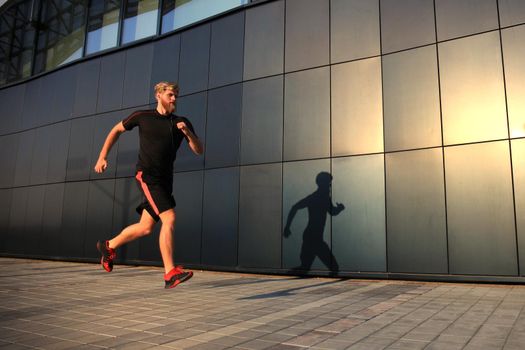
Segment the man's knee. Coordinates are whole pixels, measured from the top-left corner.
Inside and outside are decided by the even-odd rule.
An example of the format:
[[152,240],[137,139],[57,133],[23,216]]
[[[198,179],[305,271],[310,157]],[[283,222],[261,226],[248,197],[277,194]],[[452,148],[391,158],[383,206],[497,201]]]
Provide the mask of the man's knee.
[[142,224],[141,227],[141,234],[144,236],[151,234],[151,233],[153,230],[153,226],[144,224]]
[[175,214],[174,210],[170,209],[172,210],[167,210],[159,214],[160,218],[160,219],[163,226],[170,226],[174,227],[175,223]]

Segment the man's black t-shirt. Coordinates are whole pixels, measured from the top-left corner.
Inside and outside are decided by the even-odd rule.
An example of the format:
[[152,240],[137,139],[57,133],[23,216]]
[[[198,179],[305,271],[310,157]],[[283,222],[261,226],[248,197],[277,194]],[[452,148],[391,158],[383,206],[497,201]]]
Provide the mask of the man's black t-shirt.
[[130,130],[137,126],[139,127],[139,134],[140,144],[139,157],[137,165],[137,170],[142,171],[149,176],[160,179],[172,179],[173,173],[173,164],[175,160],[177,151],[181,143],[185,136],[177,127],[177,123],[183,121],[190,130],[194,132],[193,126],[187,118],[178,116],[172,114],[165,116],[158,113],[156,109],[151,110],[141,110],[135,112],[121,122],[126,130]]

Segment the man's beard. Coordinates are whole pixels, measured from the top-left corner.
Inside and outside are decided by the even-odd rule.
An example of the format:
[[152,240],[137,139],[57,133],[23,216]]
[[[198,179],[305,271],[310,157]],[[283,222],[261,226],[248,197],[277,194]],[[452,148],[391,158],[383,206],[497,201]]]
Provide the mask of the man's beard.
[[172,113],[176,110],[175,109],[176,106],[174,102],[173,104],[168,102],[169,103],[164,104],[164,108],[168,113]]

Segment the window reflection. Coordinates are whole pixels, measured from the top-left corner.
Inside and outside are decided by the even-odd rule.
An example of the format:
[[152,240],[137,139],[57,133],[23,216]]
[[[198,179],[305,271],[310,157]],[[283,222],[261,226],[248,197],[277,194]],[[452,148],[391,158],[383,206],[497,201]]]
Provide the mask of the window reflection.
[[88,24],[88,30],[86,48],[86,54],[88,54],[109,48],[117,46],[118,30],[121,0],[92,0],[89,7]]
[[164,0],[162,8],[162,26],[161,33],[165,33],[198,21],[203,19],[247,3],[249,0],[223,0],[219,1],[215,0]]
[[82,0],[75,0],[60,2],[53,0],[43,0],[40,21],[41,23],[38,35],[38,42],[35,63],[35,73],[46,71],[76,59],[81,58],[84,44],[86,1]]
[[2,15],[2,21],[0,21],[0,84],[16,80],[30,76],[31,72],[32,55],[34,43],[34,29],[24,20],[30,16],[30,3],[26,2],[21,2],[6,10]]
[[122,42],[123,44],[150,36],[155,35],[157,26],[159,0],[128,0],[126,3],[124,13],[124,19],[122,31]]

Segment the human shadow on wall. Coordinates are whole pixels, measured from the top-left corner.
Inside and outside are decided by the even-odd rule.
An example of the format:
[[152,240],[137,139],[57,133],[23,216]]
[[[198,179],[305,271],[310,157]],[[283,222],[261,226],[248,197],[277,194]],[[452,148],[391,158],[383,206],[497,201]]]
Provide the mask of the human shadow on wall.
[[306,208],[308,212],[308,222],[303,234],[303,240],[300,255],[301,264],[291,269],[290,272],[302,274],[310,270],[315,258],[317,256],[330,271],[330,275],[334,276],[338,274],[339,266],[336,259],[332,253],[329,245],[323,240],[323,236],[328,214],[334,217],[346,208],[343,204],[337,202],[335,207],[332,202],[331,191],[332,175],[327,172],[320,172],[316,177],[317,190],[294,204],[289,212],[283,232],[284,237],[287,238],[292,234],[290,227],[297,212],[298,211]]

